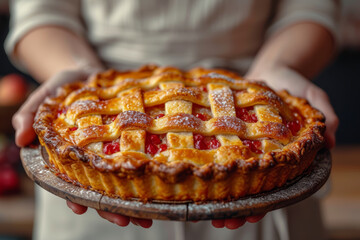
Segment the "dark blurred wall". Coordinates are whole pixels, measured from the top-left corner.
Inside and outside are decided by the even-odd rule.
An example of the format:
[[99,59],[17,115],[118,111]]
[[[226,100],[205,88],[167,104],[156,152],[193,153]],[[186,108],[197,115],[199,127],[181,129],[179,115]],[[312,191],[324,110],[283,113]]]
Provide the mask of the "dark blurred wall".
[[328,93],[335,110],[339,117],[340,121],[340,125],[337,134],[337,144],[351,144],[360,143],[360,49],[343,49],[334,60],[314,81],[318,85]]
[[0,76],[2,76],[12,72],[17,72],[17,71],[11,64],[8,60],[7,55],[6,57],[5,51],[3,45],[8,31],[8,27],[9,21],[8,16],[4,15],[0,15],[0,45],[1,43],[0,52]]

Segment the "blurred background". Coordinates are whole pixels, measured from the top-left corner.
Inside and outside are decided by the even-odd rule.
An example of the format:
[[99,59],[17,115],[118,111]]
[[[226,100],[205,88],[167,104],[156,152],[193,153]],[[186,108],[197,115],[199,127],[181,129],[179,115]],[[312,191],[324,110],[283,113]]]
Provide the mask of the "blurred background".
[[[354,0],[344,0],[341,19],[339,39],[340,45],[339,51],[333,62],[313,81],[329,94],[331,101],[340,119],[340,124],[337,134],[337,147],[332,150],[333,166],[331,177],[331,191],[322,202],[322,214],[328,238],[332,240],[349,239],[354,240],[360,238],[360,107],[360,1]],[[0,112],[0,240],[31,239],[34,214],[34,205],[33,182],[28,179],[21,166],[19,155],[19,150],[14,143],[14,131],[11,125],[11,117],[21,105],[31,91],[35,89],[37,84],[34,80],[15,69],[8,60],[2,46],[8,31],[9,17],[7,0],[0,0]]]

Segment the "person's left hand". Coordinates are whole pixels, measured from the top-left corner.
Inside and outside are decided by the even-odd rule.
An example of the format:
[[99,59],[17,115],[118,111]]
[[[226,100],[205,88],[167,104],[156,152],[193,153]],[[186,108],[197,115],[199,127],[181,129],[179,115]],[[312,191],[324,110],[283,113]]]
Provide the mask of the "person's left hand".
[[319,110],[325,115],[326,121],[325,120],[326,127],[325,138],[327,147],[330,149],[335,146],[336,142],[335,134],[339,124],[339,120],[331,104],[328,96],[324,90],[323,90],[294,70],[288,67],[284,66],[273,66],[275,67],[270,67],[266,70],[259,73],[249,73],[244,77],[251,80],[258,80],[263,81],[274,90],[281,90],[285,89],[289,91],[292,95],[304,98],[309,101],[311,105]]
[[[255,80],[260,80],[264,81],[272,88],[276,90],[280,90],[284,89],[288,90],[291,94],[305,98],[315,107],[324,113],[326,120],[326,127],[327,127],[325,135],[328,148],[333,148],[335,145],[335,133],[338,127],[339,121],[330,103],[328,96],[324,91],[292,69],[285,67],[276,66],[275,67],[257,74],[250,73],[244,78]],[[212,220],[213,227],[220,228],[226,227],[229,229],[237,229],[246,223],[246,221],[253,223],[260,221],[265,215],[252,216],[244,218],[219,220]]]
[[[131,221],[134,225],[140,226],[144,228],[150,228],[152,225],[152,220],[150,219],[142,219],[131,217],[131,218],[127,216],[122,215],[108,212],[100,210],[96,210],[101,217],[119,226],[124,227],[128,225]],[[79,215],[83,214],[87,211],[87,207],[68,201],[67,200],[67,205],[75,214],[79,214]]]

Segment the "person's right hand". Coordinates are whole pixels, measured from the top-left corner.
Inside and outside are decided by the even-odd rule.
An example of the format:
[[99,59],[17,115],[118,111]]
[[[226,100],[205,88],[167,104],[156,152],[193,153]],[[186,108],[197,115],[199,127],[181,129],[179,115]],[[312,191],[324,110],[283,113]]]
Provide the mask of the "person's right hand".
[[264,213],[262,214],[251,216],[240,218],[228,219],[224,219],[212,220],[212,225],[216,228],[222,228],[226,227],[228,229],[232,230],[237,229],[241,227],[247,222],[252,223],[256,223],[260,221],[266,214],[267,213]]
[[[28,98],[18,111],[14,115],[12,120],[13,126],[16,132],[15,139],[16,144],[20,147],[24,147],[32,143],[36,136],[32,126],[33,126],[35,114],[40,104],[44,101],[47,96],[53,95],[58,87],[70,82],[85,80],[96,71],[67,70],[69,71],[64,71],[57,74],[48,80],[34,91]],[[138,225],[148,229],[152,224],[152,220],[145,219],[131,218],[121,215],[98,210],[97,209],[98,215],[107,220],[120,226],[127,226],[130,221],[135,225]],[[88,208],[68,201],[67,204],[69,208],[73,210],[74,213],[79,214],[83,214]]]

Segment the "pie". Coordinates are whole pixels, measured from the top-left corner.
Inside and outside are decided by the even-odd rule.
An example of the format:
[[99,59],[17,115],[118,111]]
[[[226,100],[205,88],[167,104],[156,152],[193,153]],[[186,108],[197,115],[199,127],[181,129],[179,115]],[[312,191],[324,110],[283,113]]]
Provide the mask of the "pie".
[[292,96],[286,91],[275,92],[262,82],[247,80],[227,70],[196,68],[186,71],[171,67],[161,67],[153,65],[146,65],[137,70],[124,72],[110,70],[96,74],[84,82],[78,82],[63,86],[57,91],[56,96],[46,99],[39,108],[35,117],[34,128],[41,144],[47,151],[51,167],[60,178],[84,188],[93,190],[112,197],[126,199],[178,201],[234,200],[244,196],[265,192],[284,185],[288,181],[302,174],[309,168],[317,153],[324,145],[325,120],[323,114],[309,105],[306,100]]

